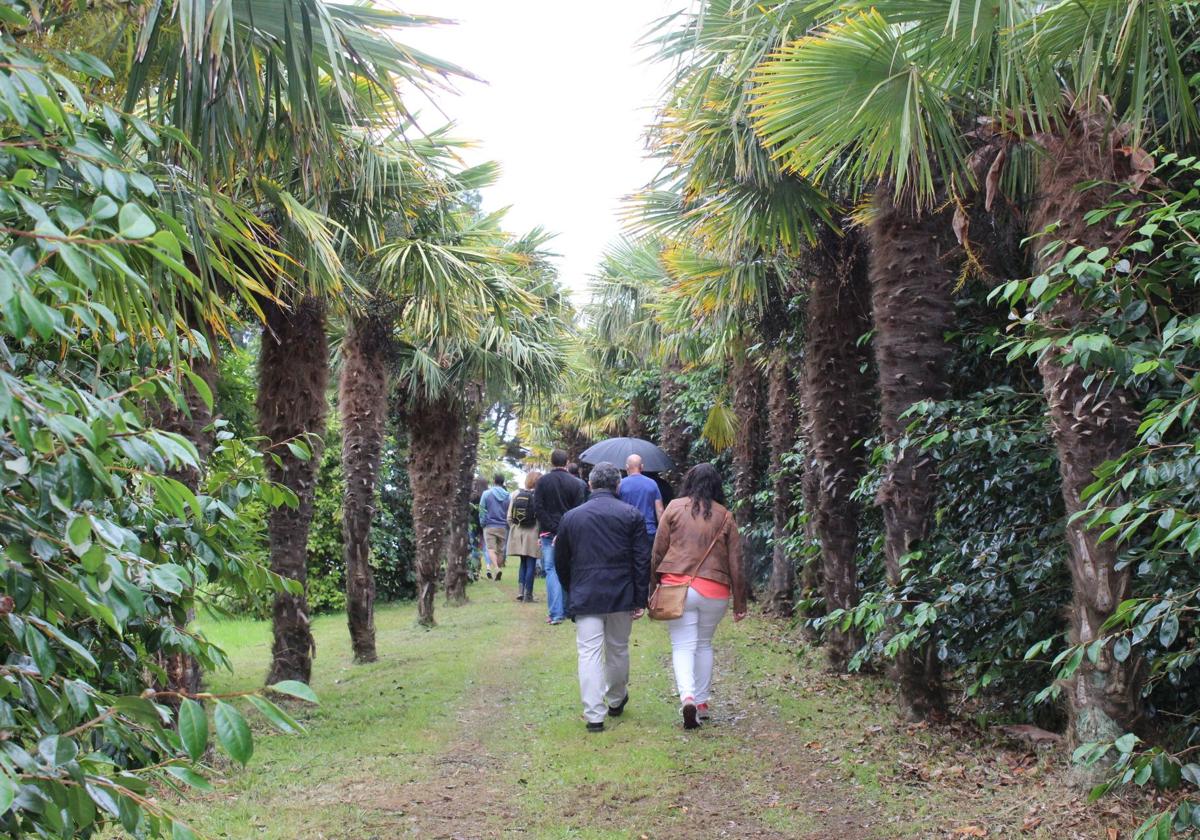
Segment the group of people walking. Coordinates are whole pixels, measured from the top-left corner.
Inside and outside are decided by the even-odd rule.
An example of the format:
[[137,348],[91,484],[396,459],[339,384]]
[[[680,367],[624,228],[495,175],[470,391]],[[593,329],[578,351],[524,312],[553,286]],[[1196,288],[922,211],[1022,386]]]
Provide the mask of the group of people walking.
[[507,556],[519,556],[518,600],[531,603],[538,559],[546,576],[547,622],[555,626],[570,617],[575,623],[579,682],[587,731],[603,732],[606,718],[621,716],[629,701],[629,640],[633,623],[644,615],[650,603],[652,616],[665,619],[672,646],[672,661],[684,728],[695,729],[708,715],[713,665],[712,638],[732,599],[735,622],[746,615],[746,587],[742,574],[740,533],[727,507],[719,472],[710,464],[696,465],[684,477],[678,498],[665,505],[657,483],[642,473],[642,460],[634,454],[625,463],[625,478],[614,463],[595,464],[586,483],[568,469],[567,453],[555,449],[548,473],[529,472],[523,489],[509,496],[500,474],[480,499],[480,518],[486,550],[487,577],[500,580]]

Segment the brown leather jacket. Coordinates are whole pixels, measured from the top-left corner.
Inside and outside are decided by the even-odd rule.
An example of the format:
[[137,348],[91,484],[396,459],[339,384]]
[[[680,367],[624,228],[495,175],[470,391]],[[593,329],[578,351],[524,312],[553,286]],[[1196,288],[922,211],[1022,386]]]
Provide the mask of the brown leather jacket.
[[[659,524],[654,543],[651,564],[651,583],[657,583],[658,575],[668,573],[698,576],[730,585],[735,612],[746,612],[746,588],[742,571],[740,534],[735,521],[726,508],[714,501],[710,518],[706,519],[701,515],[693,517],[690,498],[682,497],[674,500],[668,505]],[[697,570],[696,564],[711,546],[712,550]]]

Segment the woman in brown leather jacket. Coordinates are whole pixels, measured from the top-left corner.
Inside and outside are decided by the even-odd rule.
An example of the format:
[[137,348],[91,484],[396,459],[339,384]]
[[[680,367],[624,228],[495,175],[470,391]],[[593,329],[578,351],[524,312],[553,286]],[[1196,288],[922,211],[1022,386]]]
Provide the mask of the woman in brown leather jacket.
[[668,505],[658,526],[651,563],[652,583],[689,585],[682,616],[668,622],[675,678],[680,697],[684,728],[693,729],[699,726],[699,719],[708,717],[708,705],[713,663],[712,639],[732,596],[735,622],[746,616],[746,589],[742,573],[740,536],[736,523],[724,504],[724,494],[720,474],[710,463],[694,466],[684,478],[679,497]]

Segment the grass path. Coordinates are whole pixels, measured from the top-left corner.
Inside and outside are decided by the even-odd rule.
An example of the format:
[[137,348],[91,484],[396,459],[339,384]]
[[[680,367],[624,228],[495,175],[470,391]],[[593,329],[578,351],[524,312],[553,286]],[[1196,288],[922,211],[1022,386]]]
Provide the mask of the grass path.
[[[714,722],[699,732],[683,733],[672,694],[666,628],[645,620],[636,622],[631,647],[631,701],[625,715],[599,736],[583,731],[575,674],[573,625],[547,626],[543,606],[513,602],[516,584],[473,584],[468,607],[440,609],[438,629],[416,628],[411,604],[384,607],[377,616],[379,664],[353,666],[343,617],[321,617],[314,626],[318,649],[313,685],[323,705],[299,711],[310,732],[297,738],[256,730],[256,753],[247,769],[221,765],[216,793],[191,801],[179,809],[207,837],[360,840],[408,837],[449,838],[885,838],[980,837],[1108,838],[1111,827],[1128,837],[1129,818],[1085,807],[1063,783],[1059,755],[1038,756],[960,732],[907,726],[898,720],[886,686],[869,678],[840,679],[821,670],[819,655],[768,621],[724,622],[718,632]],[[269,624],[237,620],[205,628],[230,654],[235,672],[211,677],[216,691],[250,689],[261,683],[270,653]]]

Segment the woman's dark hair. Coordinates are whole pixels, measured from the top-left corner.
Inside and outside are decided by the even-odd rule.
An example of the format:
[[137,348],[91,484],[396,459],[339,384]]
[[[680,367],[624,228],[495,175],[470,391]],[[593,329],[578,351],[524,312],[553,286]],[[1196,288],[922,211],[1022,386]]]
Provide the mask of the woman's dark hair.
[[709,463],[701,463],[691,468],[684,477],[679,495],[690,499],[692,516],[702,515],[706,519],[711,518],[712,505],[714,501],[724,506],[726,502],[722,480],[718,470]]

